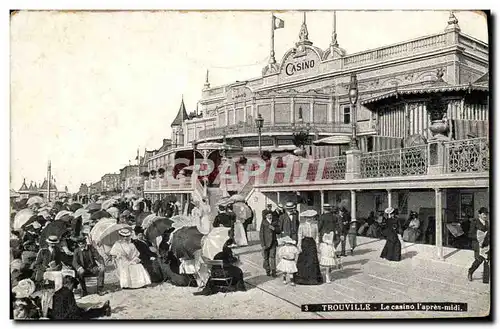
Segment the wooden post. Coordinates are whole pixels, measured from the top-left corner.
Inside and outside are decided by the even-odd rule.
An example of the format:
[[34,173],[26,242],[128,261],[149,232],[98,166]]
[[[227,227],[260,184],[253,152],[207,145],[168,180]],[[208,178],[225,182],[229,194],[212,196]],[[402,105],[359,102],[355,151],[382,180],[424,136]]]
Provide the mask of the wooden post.
[[444,260],[443,253],[443,224],[442,226],[443,221],[442,214],[443,214],[442,205],[442,192],[440,188],[435,188],[435,226],[436,224],[435,231],[435,242],[437,255],[437,259]]
[[388,195],[387,193],[388,200],[388,207],[392,207],[392,191],[389,189],[387,189],[387,190]]
[[277,203],[280,204],[280,192],[279,191],[275,192],[277,193]]
[[322,190],[320,190],[321,199],[320,204],[321,204],[321,208],[319,213],[322,213],[325,201],[324,203],[324,191]]

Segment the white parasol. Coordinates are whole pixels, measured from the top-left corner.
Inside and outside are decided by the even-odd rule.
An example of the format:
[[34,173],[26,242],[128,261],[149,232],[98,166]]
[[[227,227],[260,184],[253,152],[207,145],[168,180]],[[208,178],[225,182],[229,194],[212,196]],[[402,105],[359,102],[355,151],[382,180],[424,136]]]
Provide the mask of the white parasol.
[[74,213],[66,210],[61,210],[63,211],[59,211],[55,217],[55,220],[60,220],[65,216],[69,216],[73,217],[74,215]]
[[42,204],[43,202],[43,198],[39,196],[33,196],[28,199],[27,204],[29,206],[31,206],[35,204]]
[[202,242],[202,256],[207,258],[211,260],[215,257],[215,255],[222,251],[224,245],[229,238],[229,232],[230,228],[226,227],[218,227],[212,229],[209,234],[203,237]]
[[28,222],[28,221],[34,214],[33,210],[27,209],[22,209],[15,215],[13,225],[13,230],[17,230],[21,229],[24,224]]

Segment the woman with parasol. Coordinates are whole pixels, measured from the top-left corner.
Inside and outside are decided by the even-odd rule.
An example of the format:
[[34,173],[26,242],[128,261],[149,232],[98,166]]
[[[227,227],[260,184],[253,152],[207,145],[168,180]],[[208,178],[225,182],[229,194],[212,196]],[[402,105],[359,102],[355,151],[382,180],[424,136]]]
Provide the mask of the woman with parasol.
[[117,233],[121,236],[121,240],[115,242],[110,252],[119,274],[121,288],[140,288],[151,284],[151,280],[148,273],[140,262],[140,253],[131,241],[131,230],[124,228]]

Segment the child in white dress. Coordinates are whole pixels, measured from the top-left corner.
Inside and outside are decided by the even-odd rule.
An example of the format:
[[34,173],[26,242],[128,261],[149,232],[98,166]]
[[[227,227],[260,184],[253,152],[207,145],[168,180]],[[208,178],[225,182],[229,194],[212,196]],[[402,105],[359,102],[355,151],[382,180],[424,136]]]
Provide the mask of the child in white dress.
[[332,232],[323,235],[323,239],[319,246],[320,258],[319,262],[321,267],[326,269],[325,275],[326,283],[330,283],[331,281],[330,275],[334,267],[341,266],[339,259],[337,257],[334,246],[333,241],[334,236],[334,232]]
[[296,246],[296,242],[288,236],[278,239],[278,244],[282,245],[278,251],[278,256],[279,262],[277,266],[277,270],[283,272],[283,279],[285,286],[289,281],[292,286],[296,285],[292,280],[293,274],[297,272],[297,268],[296,264],[299,253],[299,250]]

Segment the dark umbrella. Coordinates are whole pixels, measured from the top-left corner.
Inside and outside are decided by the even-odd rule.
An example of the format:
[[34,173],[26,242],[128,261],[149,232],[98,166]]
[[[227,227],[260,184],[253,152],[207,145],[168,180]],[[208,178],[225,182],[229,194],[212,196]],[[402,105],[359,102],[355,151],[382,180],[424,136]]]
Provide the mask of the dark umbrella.
[[91,212],[99,211],[101,208],[101,204],[96,203],[94,202],[95,203],[90,203],[87,207],[88,211]]
[[103,210],[99,210],[99,211],[93,213],[90,218],[91,221],[97,221],[101,219],[102,218],[111,218],[112,216],[107,212]]
[[83,207],[83,205],[79,203],[74,203],[70,205],[69,206],[69,210],[72,212],[74,212],[79,209]]
[[142,226],[142,224],[144,220],[147,216],[151,215],[151,212],[141,212],[135,219],[135,224],[138,226]]
[[60,239],[65,232],[66,232],[68,227],[66,222],[60,221],[55,221],[50,223],[41,231],[40,238],[39,243],[40,241],[40,248],[44,248],[48,246],[46,240],[49,236],[54,235],[58,237]]
[[202,245],[201,241],[203,234],[199,232],[195,226],[190,227],[183,227],[174,232],[172,237],[171,246],[171,250],[175,256],[179,259],[183,258],[190,259],[194,259],[194,252],[201,249]]
[[172,228],[172,226],[173,222],[169,219],[165,217],[159,217],[159,216],[154,218],[152,222],[150,223],[145,232],[145,237],[146,235],[147,240],[154,244],[156,244],[156,237],[161,236],[170,229]]
[[27,207],[27,203],[28,199],[23,199],[18,202],[17,201],[17,206],[18,210],[23,209]]

